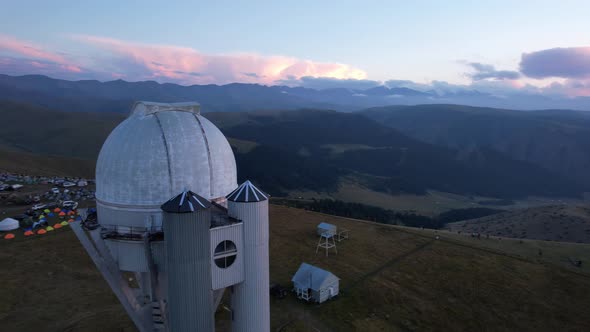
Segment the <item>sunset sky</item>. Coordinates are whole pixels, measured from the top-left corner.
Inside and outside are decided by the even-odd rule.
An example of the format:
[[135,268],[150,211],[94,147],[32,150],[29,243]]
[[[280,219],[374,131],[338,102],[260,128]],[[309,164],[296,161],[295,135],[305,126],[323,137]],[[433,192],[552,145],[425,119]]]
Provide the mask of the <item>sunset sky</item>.
[[590,1],[488,1],[486,5],[479,1],[219,1],[212,2],[178,1],[168,5],[161,1],[96,1],[91,5],[84,1],[21,1],[3,1],[0,13],[0,73],[12,75],[42,74],[58,78],[111,80],[120,78],[128,81],[151,80],[184,84],[221,84],[240,82],[273,85],[281,84],[319,88],[336,87],[364,88],[382,84],[426,89],[438,85],[470,87],[483,90],[498,89],[573,96],[590,95]]

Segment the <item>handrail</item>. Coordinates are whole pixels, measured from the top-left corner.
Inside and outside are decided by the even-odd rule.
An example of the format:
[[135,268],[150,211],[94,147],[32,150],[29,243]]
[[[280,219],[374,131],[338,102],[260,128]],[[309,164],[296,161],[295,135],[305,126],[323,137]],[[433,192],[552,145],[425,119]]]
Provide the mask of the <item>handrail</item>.
[[162,226],[153,226],[149,227],[131,226],[115,225],[105,224],[101,224],[101,235],[103,239],[109,238],[113,238],[133,240],[142,240],[144,234],[147,233],[151,235],[163,235],[163,230]]

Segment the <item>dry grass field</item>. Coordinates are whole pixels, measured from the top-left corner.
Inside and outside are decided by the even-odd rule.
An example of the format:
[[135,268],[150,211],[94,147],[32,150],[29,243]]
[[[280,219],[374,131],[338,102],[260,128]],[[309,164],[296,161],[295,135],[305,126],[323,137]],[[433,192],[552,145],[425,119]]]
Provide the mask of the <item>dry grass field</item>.
[[511,211],[476,219],[447,224],[446,228],[455,232],[460,231],[470,233],[474,232],[501,237],[505,237],[551,241],[579,243],[590,243],[590,204],[580,206],[558,205],[536,207]]
[[[271,299],[271,322],[273,331],[406,331],[411,330],[496,331],[505,330],[552,331],[557,330],[590,331],[590,318],[587,314],[590,296],[590,275],[581,272],[575,273],[555,265],[503,254],[468,241],[453,238],[445,232],[420,231],[356,221],[279,206],[271,206],[271,280],[289,287],[291,277],[301,262],[305,261],[331,271],[341,278],[341,295],[322,305],[302,303],[291,294],[285,299]],[[0,331],[133,331],[134,327],[68,227],[44,237],[0,241]],[[315,226],[322,220],[350,230],[350,239],[338,243],[338,255],[315,254],[316,239]],[[218,312],[219,321],[227,320],[226,313]]]
[[398,211],[409,211],[428,216],[436,216],[441,213],[454,209],[474,208],[478,207],[514,210],[559,204],[577,205],[590,203],[590,195],[584,199],[555,199],[536,197],[529,197],[525,199],[515,200],[512,205],[493,206],[479,204],[481,202],[498,200],[490,197],[472,196],[467,196],[430,190],[425,195],[403,194],[390,194],[371,190],[354,179],[349,177],[341,178],[341,182],[337,191],[328,193],[324,192],[302,191],[293,190],[289,194],[289,198],[296,199],[300,198],[307,199],[317,198],[315,199],[329,198],[343,201],[360,203]]

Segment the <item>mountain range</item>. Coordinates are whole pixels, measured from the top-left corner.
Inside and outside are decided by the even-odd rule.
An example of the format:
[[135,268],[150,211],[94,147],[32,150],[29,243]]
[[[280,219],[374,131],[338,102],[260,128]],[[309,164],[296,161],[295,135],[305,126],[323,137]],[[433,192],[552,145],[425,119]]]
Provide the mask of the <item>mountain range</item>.
[[[341,112],[333,110],[348,111],[393,99],[419,100],[431,97],[433,92],[422,92],[410,89],[378,87],[360,91],[341,89],[319,90],[246,84],[187,86],[151,82],[99,81],[67,81],[32,75],[16,77],[0,75],[0,150],[22,153],[84,159],[94,161],[106,136],[123,119],[135,100],[170,102],[196,100],[201,103],[205,115],[219,127],[229,139],[239,165],[239,176],[253,178],[274,195],[281,195],[297,190],[324,192],[337,191],[344,178],[370,190],[396,195],[400,193],[423,194],[429,190],[469,195],[514,199],[529,196],[580,196],[590,188],[590,113],[579,111],[546,110],[542,111],[518,111],[446,104],[404,105],[365,108],[355,112]],[[372,102],[365,105],[356,99]]]
[[438,90],[420,91],[404,87],[390,87],[381,86],[365,89],[334,88],[317,90],[309,88],[281,86],[266,86],[254,84],[200,85],[185,86],[168,83],[161,84],[153,81],[131,82],[120,80],[101,82],[94,80],[70,81],[55,79],[39,75],[14,76],[0,75],[0,99],[25,102],[40,106],[72,111],[97,111],[126,113],[133,102],[139,100],[146,100],[162,102],[187,101],[200,101],[204,112],[221,111],[248,111],[264,109],[280,109],[287,110],[303,108],[330,109],[341,111],[352,111],[372,107],[391,105],[442,104],[456,104],[527,110],[552,108],[586,110],[590,110],[590,97],[558,98],[536,94],[505,95],[486,93],[471,89]]

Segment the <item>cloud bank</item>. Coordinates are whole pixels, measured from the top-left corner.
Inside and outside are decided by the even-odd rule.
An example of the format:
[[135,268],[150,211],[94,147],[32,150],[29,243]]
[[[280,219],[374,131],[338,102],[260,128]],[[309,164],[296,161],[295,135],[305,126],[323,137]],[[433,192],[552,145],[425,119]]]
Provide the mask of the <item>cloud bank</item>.
[[496,70],[493,65],[492,65],[473,62],[468,64],[475,72],[469,75],[474,81],[478,81],[487,79],[502,80],[508,79],[509,80],[514,80],[520,78],[520,73],[516,71],[502,70]]
[[66,79],[94,79],[103,80],[122,79],[130,81],[152,80],[163,83],[168,82],[186,85],[201,84],[256,83],[260,84],[298,86],[316,89],[342,88],[352,90],[364,90],[381,86],[393,88],[407,88],[424,92],[434,92],[440,95],[478,91],[500,97],[518,94],[541,94],[565,97],[590,96],[590,47],[556,48],[536,51],[522,54],[518,70],[497,69],[493,64],[477,62],[461,61],[469,71],[463,75],[471,82],[463,84],[455,84],[437,80],[426,83],[419,83],[407,80],[396,80],[380,81],[368,79],[366,72],[349,64],[316,61],[281,55],[264,55],[249,53],[207,54],[193,48],[181,46],[139,43],[97,36],[81,35],[70,36],[71,41],[75,43],[79,52],[87,53],[74,55],[16,38],[0,34],[0,73],[14,75],[39,74]]
[[340,79],[363,79],[368,75],[363,71],[345,64],[320,62],[284,56],[267,56],[245,53],[221,55],[204,54],[193,48],[164,45],[158,45],[134,43],[110,38],[91,36],[75,36],[76,40],[85,43],[106,53],[105,58],[96,60],[97,64],[105,62],[109,58],[111,70],[117,72],[128,73],[129,68],[133,68],[128,78],[134,80],[151,80],[171,82],[186,84],[224,84],[236,82],[269,84],[273,84],[277,81],[310,76],[315,77],[324,77]]
[[520,71],[528,77],[537,78],[547,78],[552,77],[581,79],[582,78],[590,78],[590,47],[577,47],[573,48],[555,48],[529,53],[523,53],[520,64]]

